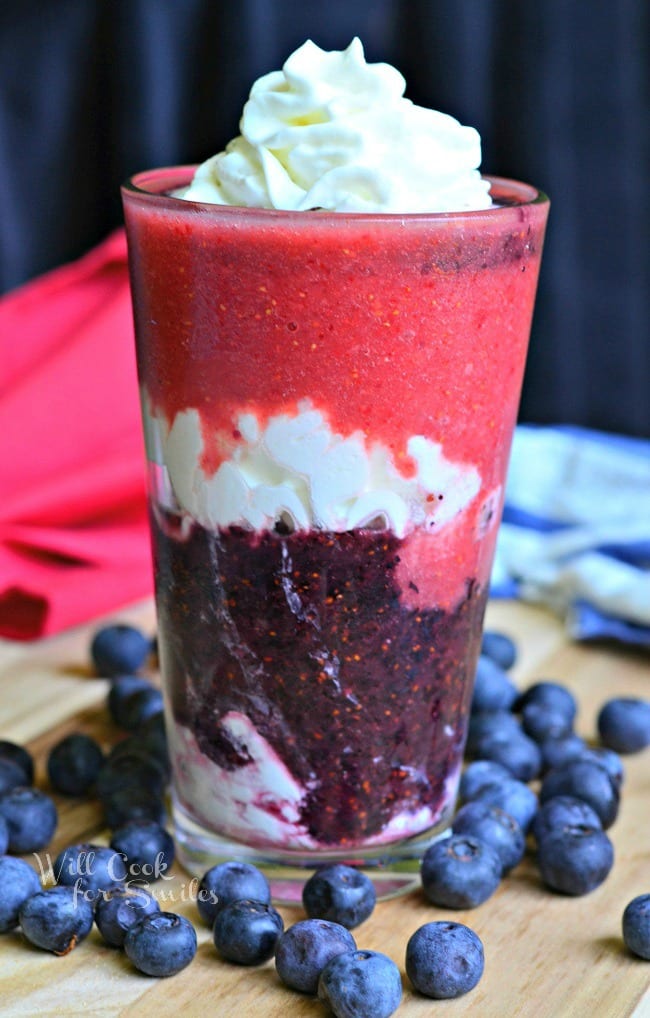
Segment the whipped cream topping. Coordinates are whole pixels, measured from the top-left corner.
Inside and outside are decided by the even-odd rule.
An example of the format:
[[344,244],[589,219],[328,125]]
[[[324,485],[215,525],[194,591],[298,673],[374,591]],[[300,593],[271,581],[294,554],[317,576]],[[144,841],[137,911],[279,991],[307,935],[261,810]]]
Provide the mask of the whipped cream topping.
[[367,64],[360,39],[355,38],[346,50],[326,52],[309,40],[289,57],[281,70],[266,74],[253,85],[240,122],[241,135],[199,167],[189,188],[178,196],[195,201],[261,208],[405,213],[462,211],[490,208],[489,184],[480,177],[481,145],[478,132],[443,113],[420,107],[404,97],[405,80],[396,69],[385,63]]
[[280,520],[291,530],[321,529],[342,532],[367,526],[391,530],[400,538],[416,527],[438,532],[468,507],[481,489],[481,478],[474,465],[451,462],[445,457],[441,445],[421,435],[410,436],[404,448],[413,471],[406,474],[397,469],[390,450],[380,442],[369,443],[360,432],[345,436],[332,432],[324,415],[304,402],[294,417],[283,413],[270,418],[263,429],[253,413],[240,413],[235,424],[240,436],[214,474],[207,476],[203,469],[204,440],[198,411],[190,409],[177,414],[170,429],[165,419],[153,416],[144,397],[146,442],[149,459],[166,467],[173,493],[182,508],[209,530],[237,525],[258,531],[273,529]]

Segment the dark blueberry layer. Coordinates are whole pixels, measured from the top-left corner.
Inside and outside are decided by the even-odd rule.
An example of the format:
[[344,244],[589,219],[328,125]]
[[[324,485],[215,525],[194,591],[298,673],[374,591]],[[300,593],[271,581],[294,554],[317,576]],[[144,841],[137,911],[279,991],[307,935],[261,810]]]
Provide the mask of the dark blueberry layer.
[[537,263],[541,253],[542,238],[540,238],[536,218],[532,218],[529,209],[520,207],[517,212],[521,228],[514,231],[510,228],[499,231],[477,233],[469,244],[465,239],[460,239],[456,245],[432,245],[428,257],[423,246],[421,269],[423,275],[438,271],[445,273],[456,273],[470,268],[477,272],[492,270],[501,266],[519,263],[523,272],[529,262]]
[[233,741],[218,720],[232,710],[245,714],[302,785],[312,784],[302,810],[302,822],[320,843],[343,846],[377,836],[396,813],[430,807],[436,814],[444,801],[444,781],[460,763],[486,596],[469,580],[465,597],[454,613],[404,608],[395,576],[402,541],[391,534],[368,531],[253,535],[235,527],[216,535],[195,524],[187,540],[173,540],[153,522],[160,636],[176,721],[192,730],[202,751],[222,768],[233,769],[250,762],[247,746]]

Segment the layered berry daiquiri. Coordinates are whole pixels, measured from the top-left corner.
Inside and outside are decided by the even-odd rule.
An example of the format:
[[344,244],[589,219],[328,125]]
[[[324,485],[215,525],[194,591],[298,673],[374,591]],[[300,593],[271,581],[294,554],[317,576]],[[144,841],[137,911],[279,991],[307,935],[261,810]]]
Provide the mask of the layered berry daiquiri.
[[[289,215],[218,209],[178,213],[179,199],[158,200],[154,211],[146,199],[129,210],[128,228],[138,252],[132,283],[139,310],[139,357],[153,477],[152,513],[161,649],[174,724],[172,731],[178,794],[202,824],[248,844],[293,848],[370,846],[433,828],[453,802],[512,429],[517,408],[542,240],[540,206],[514,205],[465,217],[461,244],[454,216],[396,222],[392,217]],[[517,190],[501,197],[531,196]]]
[[[161,660],[167,698],[176,798],[183,813],[205,831],[261,851],[308,854],[310,858],[376,849],[425,836],[446,820],[454,804],[511,438],[517,413],[548,203],[531,187],[506,181],[487,183],[470,171],[470,211],[400,214],[367,209],[370,196],[391,191],[354,164],[360,212],[325,204],[342,181],[338,164],[311,188],[278,140],[253,163],[251,142],[240,140],[211,171],[220,189],[240,184],[255,205],[258,184],[289,199],[277,209],[234,206],[192,190],[193,167],[142,173],[124,193],[148,460]],[[288,131],[322,130],[325,113],[285,117]],[[367,85],[368,66],[347,50],[336,66]],[[273,80],[260,101],[285,101],[290,88]],[[383,95],[397,73],[389,69],[373,87]]]

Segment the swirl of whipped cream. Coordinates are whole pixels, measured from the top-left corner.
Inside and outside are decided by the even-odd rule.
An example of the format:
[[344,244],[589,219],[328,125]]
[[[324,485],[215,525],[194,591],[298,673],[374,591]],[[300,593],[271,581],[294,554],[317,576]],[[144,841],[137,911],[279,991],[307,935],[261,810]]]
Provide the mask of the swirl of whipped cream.
[[189,188],[179,196],[195,201],[261,208],[404,213],[464,211],[490,207],[489,184],[480,177],[481,146],[479,132],[442,113],[418,106],[404,97],[405,80],[396,69],[385,63],[367,64],[360,39],[355,38],[346,50],[326,52],[309,40],[288,58],[282,70],[269,73],[254,83],[240,122],[241,135],[199,167]]

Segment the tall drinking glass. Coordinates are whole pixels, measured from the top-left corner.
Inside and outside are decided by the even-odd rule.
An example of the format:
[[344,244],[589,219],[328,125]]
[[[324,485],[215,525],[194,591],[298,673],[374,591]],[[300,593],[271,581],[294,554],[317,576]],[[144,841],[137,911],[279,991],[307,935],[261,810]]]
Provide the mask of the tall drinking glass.
[[173,195],[192,178],[192,166],[142,172],[123,187],[148,469],[161,665],[173,769],[173,813],[181,861],[198,873],[221,859],[242,858],[270,869],[279,897],[292,898],[310,868],[337,860],[371,868],[384,895],[413,884],[409,865],[448,824],[455,800],[511,439],[518,406],[548,208],[547,197],[526,184],[494,178],[492,208],[476,212],[401,215],[260,210],[189,202]]

